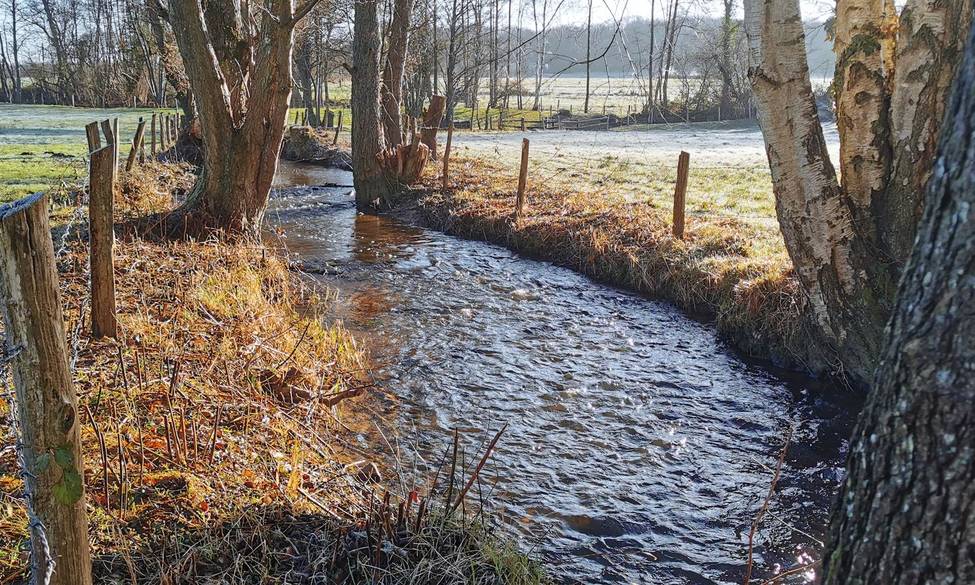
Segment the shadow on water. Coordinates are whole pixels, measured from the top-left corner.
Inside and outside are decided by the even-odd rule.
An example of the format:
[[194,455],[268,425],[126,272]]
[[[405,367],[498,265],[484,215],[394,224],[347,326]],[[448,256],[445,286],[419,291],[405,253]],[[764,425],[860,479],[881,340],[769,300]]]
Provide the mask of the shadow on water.
[[781,444],[790,427],[796,428],[776,497],[756,541],[756,583],[780,569],[817,558],[831,500],[842,473],[842,457],[859,402],[844,390],[748,363],[723,346],[710,326],[687,318],[672,307],[593,282],[569,270],[522,258],[498,246],[461,240],[404,224],[390,217],[356,215],[350,188],[316,188],[319,183],[351,185],[350,174],[340,171],[285,164],[269,213],[287,247],[339,293],[335,316],[367,341],[387,379],[386,390],[398,403],[388,431],[416,444],[429,462],[436,463],[454,427],[474,446],[507,422],[508,429],[485,476],[509,532],[540,555],[560,582],[741,583],[750,523],[766,494]]

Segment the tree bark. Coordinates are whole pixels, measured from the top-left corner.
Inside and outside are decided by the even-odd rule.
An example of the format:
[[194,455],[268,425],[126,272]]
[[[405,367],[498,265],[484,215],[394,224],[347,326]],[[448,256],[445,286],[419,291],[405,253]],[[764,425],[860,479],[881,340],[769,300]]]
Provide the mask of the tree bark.
[[383,74],[381,98],[383,131],[386,147],[399,146],[402,138],[402,125],[401,112],[403,88],[403,79],[409,43],[409,31],[413,4],[413,0],[395,0],[390,30],[389,44]]
[[380,80],[379,71],[380,49],[379,26],[377,11],[377,0],[360,0],[354,4],[354,24],[352,51],[352,156],[356,206],[360,211],[375,210],[392,193],[392,186],[377,156],[385,150],[380,119]]
[[973,0],[945,2],[938,0],[909,0],[902,12],[897,40],[896,67],[892,85],[890,137],[894,154],[891,173],[877,208],[882,212],[880,238],[885,251],[898,265],[905,262],[913,245],[916,227],[923,205],[923,195],[932,170],[939,133],[947,99],[972,18]]
[[895,284],[886,266],[876,261],[869,243],[855,230],[853,209],[840,187],[827,151],[812,92],[805,52],[805,39],[797,0],[761,1],[745,1],[745,19],[749,40],[749,65],[758,118],[765,140],[776,200],[776,210],[785,244],[806,297],[811,316],[826,341],[841,358],[845,372],[858,381],[866,380],[875,366]]
[[855,225],[860,226],[872,242],[876,241],[872,218],[872,201],[883,191],[890,165],[891,153],[889,138],[889,82],[892,77],[895,25],[891,26],[889,21],[895,18],[892,0],[838,0],[836,10],[834,51],[836,55],[836,71],[834,89],[836,95],[837,125],[840,136],[840,173],[843,191],[850,198],[845,203],[851,208]]
[[260,17],[244,19],[236,0],[214,0],[208,3],[205,15],[199,0],[170,3],[170,19],[196,102],[203,140],[204,164],[196,183],[184,203],[169,219],[169,232],[199,235],[215,230],[230,234],[256,234],[263,219],[283,137],[291,91],[293,31],[298,12],[292,8],[292,0],[274,0],[266,4]]
[[975,316],[971,309],[975,294],[972,268],[975,264],[975,150],[975,39],[973,35],[951,99],[940,145],[940,158],[934,167],[916,245],[908,263],[890,327],[890,337],[874,387],[858,425],[847,464],[848,473],[834,512],[824,562],[823,585],[884,583],[889,585],[960,584],[975,583],[975,417],[975,377],[971,374],[975,356]]

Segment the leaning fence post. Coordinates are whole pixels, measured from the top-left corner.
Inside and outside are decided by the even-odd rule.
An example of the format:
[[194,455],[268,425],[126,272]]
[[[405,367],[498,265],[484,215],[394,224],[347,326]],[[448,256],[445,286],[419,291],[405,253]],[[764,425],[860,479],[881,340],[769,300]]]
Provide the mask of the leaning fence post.
[[453,123],[451,123],[448,128],[447,139],[443,159],[442,191],[446,191],[448,185],[449,169],[449,158],[454,127]]
[[518,189],[516,201],[516,218],[522,216],[525,200],[525,195],[527,180],[529,149],[529,140],[523,137],[520,172],[519,175]]
[[689,152],[681,151],[678,161],[677,176],[677,180],[675,189],[673,215],[673,236],[679,239],[683,239],[685,223],[686,190],[688,181],[689,161]]
[[113,154],[110,145],[90,154],[89,224],[91,289],[91,311],[92,333],[95,338],[108,337],[115,338],[117,330],[113,258],[114,235],[113,228],[113,206],[114,178],[111,167]]
[[144,138],[145,120],[140,117],[135,135],[134,136],[131,150],[128,157],[126,165],[126,172],[131,171],[137,154]]
[[337,144],[337,140],[342,127],[343,117],[344,111],[340,110],[338,118],[338,123],[336,126],[334,135],[333,140],[333,146]]
[[31,544],[31,572],[38,583],[91,585],[92,581],[85,503],[78,402],[72,383],[53,244],[50,233],[47,196],[39,193],[0,207],[0,294],[2,298],[5,349],[16,391],[16,407],[11,409],[11,417],[19,421],[19,438],[16,445],[26,495]]

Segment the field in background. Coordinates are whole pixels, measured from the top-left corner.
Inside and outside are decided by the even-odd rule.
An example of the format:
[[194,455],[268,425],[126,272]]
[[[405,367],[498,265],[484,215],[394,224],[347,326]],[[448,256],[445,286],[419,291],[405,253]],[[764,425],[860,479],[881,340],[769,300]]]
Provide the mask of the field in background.
[[122,142],[121,157],[126,155],[140,116],[148,119],[152,114],[163,110],[143,109],[90,109],[62,106],[0,105],[0,201],[8,201],[35,192],[77,182],[86,175],[87,144],[85,134],[85,124],[118,116]]

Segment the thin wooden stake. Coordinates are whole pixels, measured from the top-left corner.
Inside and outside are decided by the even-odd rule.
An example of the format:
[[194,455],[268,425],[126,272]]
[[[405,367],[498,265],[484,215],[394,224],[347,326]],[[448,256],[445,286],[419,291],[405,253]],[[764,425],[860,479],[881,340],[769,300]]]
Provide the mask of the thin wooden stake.
[[95,338],[106,337],[116,337],[117,331],[113,258],[114,235],[113,230],[113,205],[114,179],[111,166],[114,159],[114,153],[110,145],[91,153],[90,171],[89,214],[91,285],[91,309],[92,333]]
[[135,161],[136,156],[143,142],[146,123],[144,119],[140,117],[135,135],[134,136],[132,144],[132,148],[129,154],[126,165],[126,172],[131,171]]
[[449,179],[449,159],[454,128],[453,122],[451,123],[448,129],[447,139],[443,159],[442,191],[446,191]]
[[157,118],[157,114],[153,112],[151,119],[151,148],[150,152],[152,157],[155,157],[156,153],[156,136]]
[[92,122],[86,125],[86,134],[89,151],[89,153],[93,152],[101,148],[98,122]]
[[339,110],[338,123],[336,126],[334,135],[333,140],[333,146],[337,144],[337,140],[342,127],[344,111]]
[[673,215],[673,236],[679,239],[683,239],[685,224],[686,188],[687,188],[689,167],[689,153],[682,151],[679,156],[677,174],[677,181],[675,189]]
[[525,194],[527,181],[529,150],[529,140],[524,137],[522,147],[521,162],[519,176],[518,188],[516,202],[516,218],[522,216],[525,200]]

